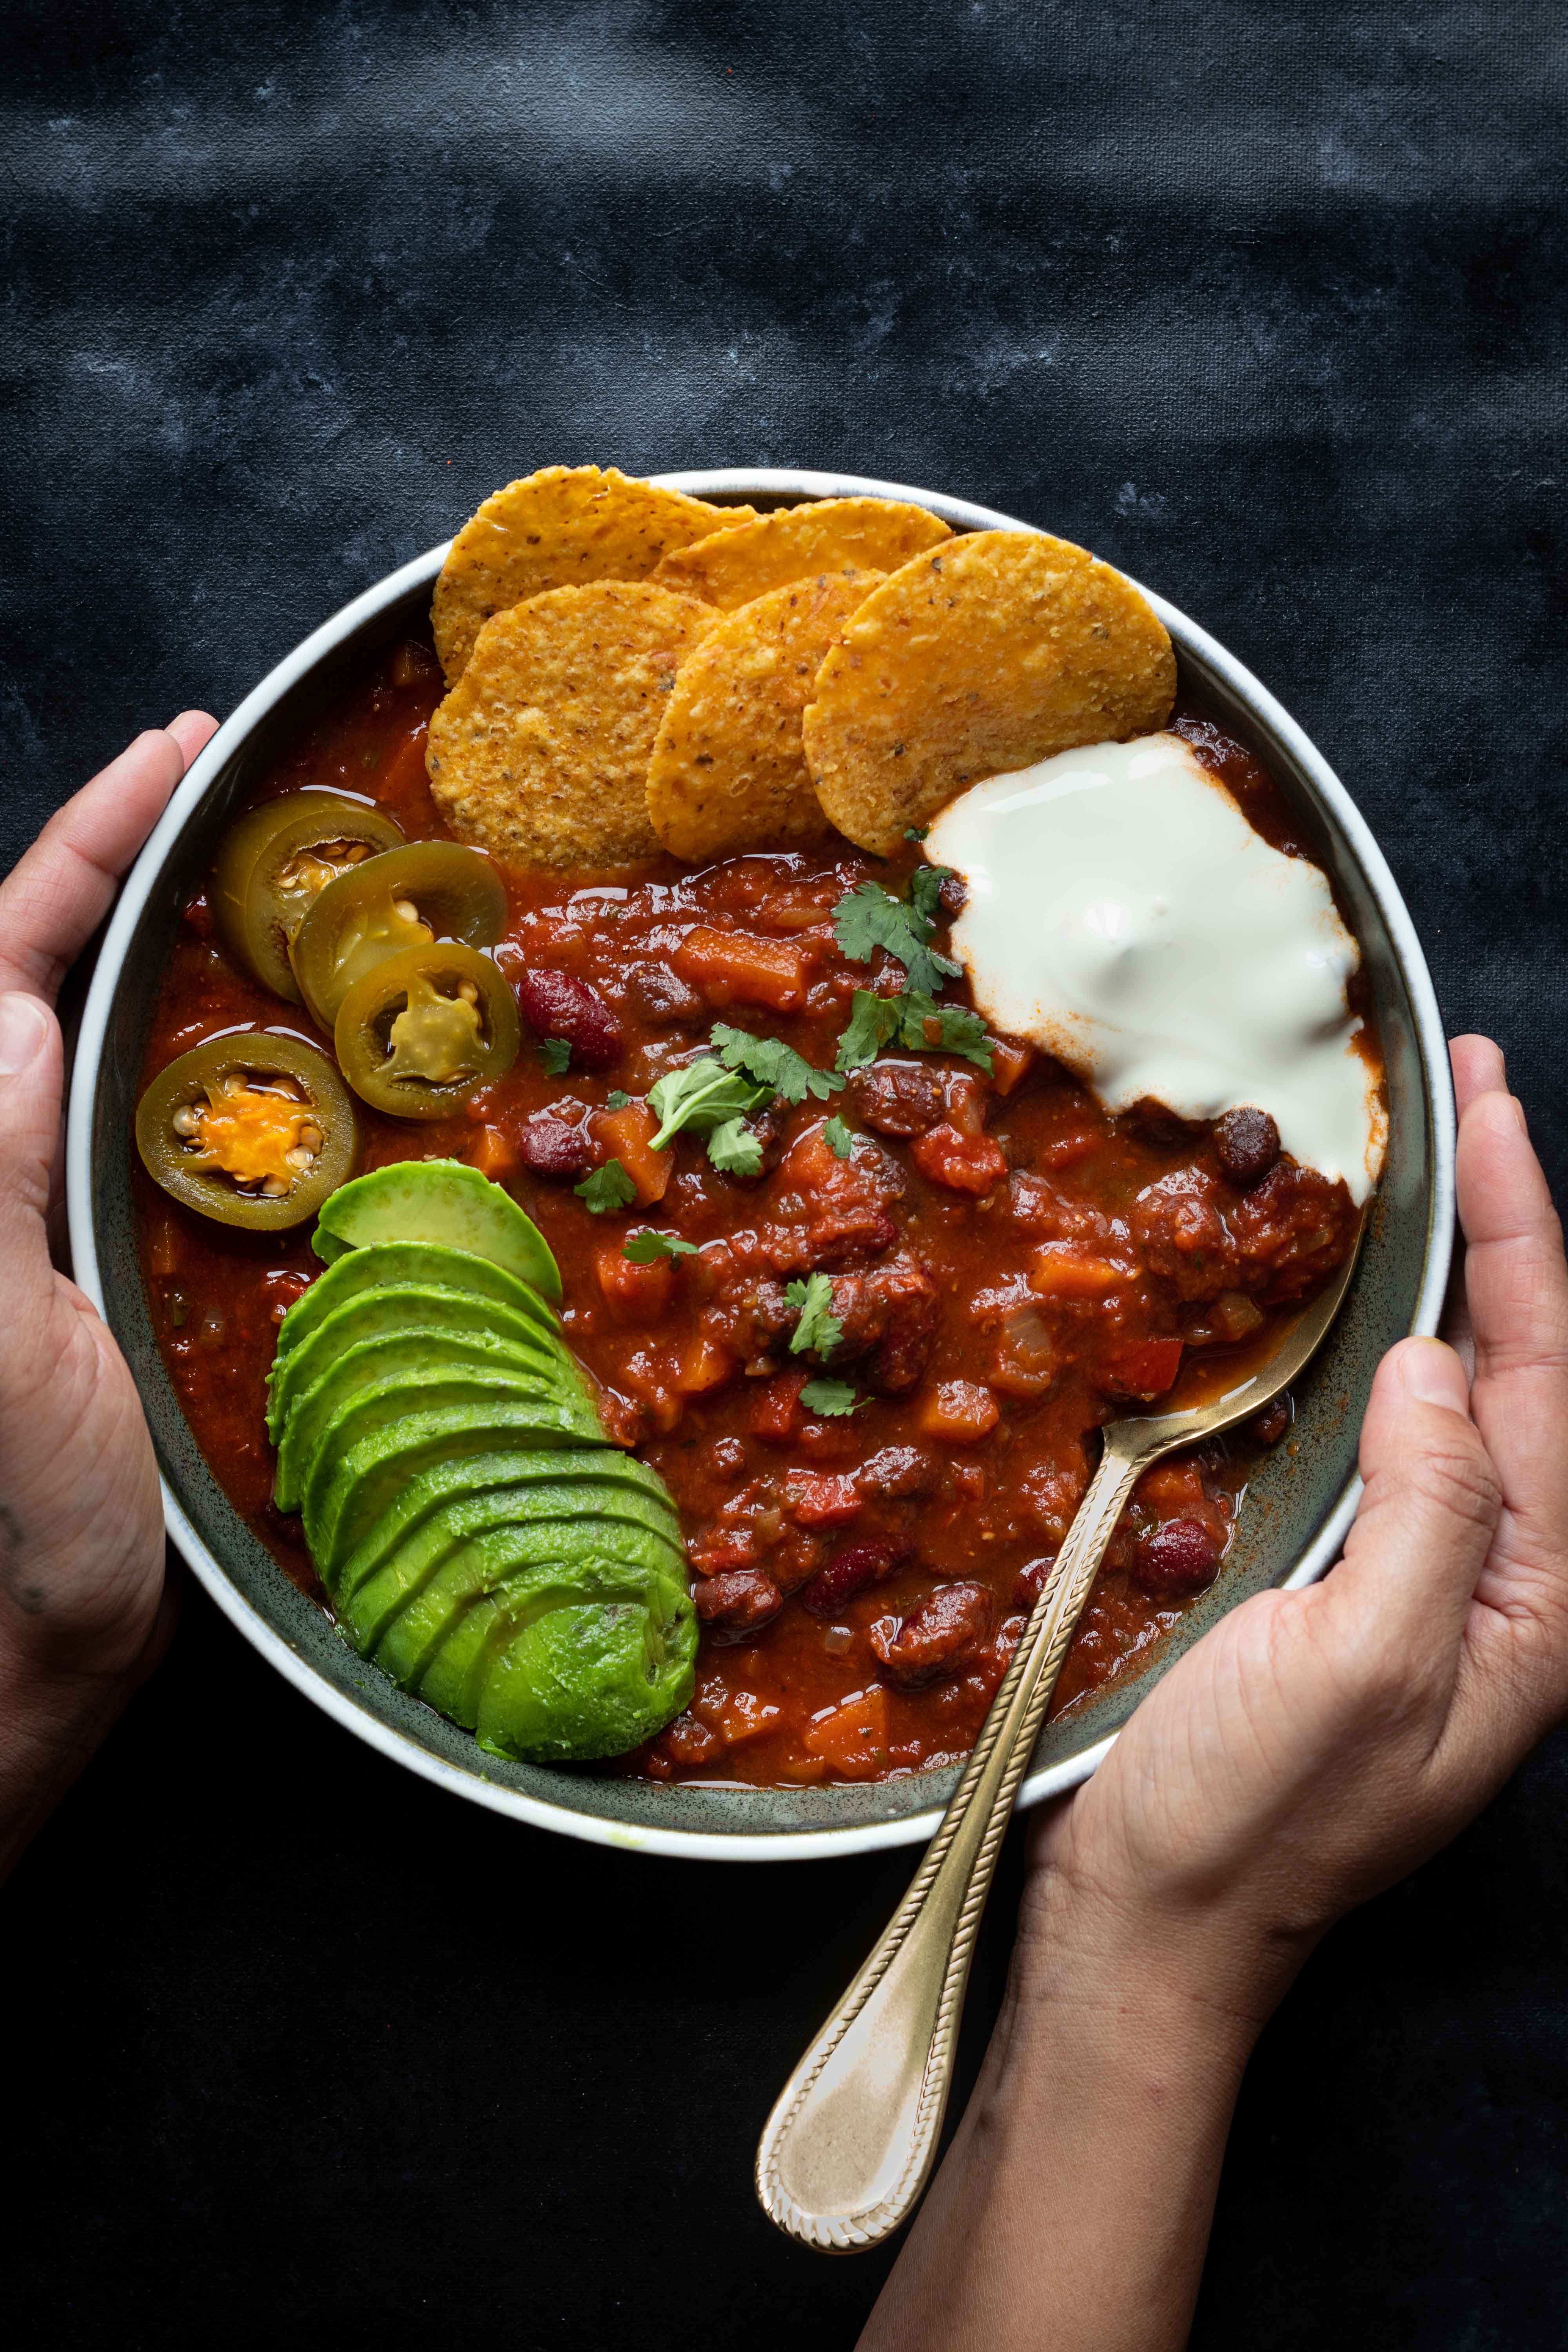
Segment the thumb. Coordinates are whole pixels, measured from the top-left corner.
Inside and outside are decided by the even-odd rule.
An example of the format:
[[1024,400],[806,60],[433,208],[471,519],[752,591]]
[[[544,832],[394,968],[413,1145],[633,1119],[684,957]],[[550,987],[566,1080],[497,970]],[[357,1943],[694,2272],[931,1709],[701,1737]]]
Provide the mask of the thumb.
[[32,1301],[53,1281],[46,1224],[52,1173],[58,1140],[63,1067],[62,1039],[56,1016],[38,997],[18,991],[0,994],[0,1269],[13,1318],[27,1316]]

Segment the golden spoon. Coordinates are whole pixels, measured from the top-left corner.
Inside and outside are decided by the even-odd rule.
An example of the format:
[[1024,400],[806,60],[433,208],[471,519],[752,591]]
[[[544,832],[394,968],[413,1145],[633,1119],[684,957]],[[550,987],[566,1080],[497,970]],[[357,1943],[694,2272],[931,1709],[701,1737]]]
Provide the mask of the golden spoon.
[[878,2245],[908,2218],[930,2177],[949,2094],[969,1967],[1004,1833],[1070,1642],[1121,1513],[1140,1474],[1166,1453],[1204,1440],[1255,1414],[1299,1376],[1329,1331],[1347,1291],[1357,1253],[1353,1246],[1333,1283],[1296,1318],[1266,1362],[1234,1390],[1184,1410],[1116,1420],[1103,1428],[1103,1455],[1032,1612],[939,1828],[897,1915],[787,2081],[761,2136],[754,2174],[758,2196],[771,2221],[805,2245],[850,2253]]

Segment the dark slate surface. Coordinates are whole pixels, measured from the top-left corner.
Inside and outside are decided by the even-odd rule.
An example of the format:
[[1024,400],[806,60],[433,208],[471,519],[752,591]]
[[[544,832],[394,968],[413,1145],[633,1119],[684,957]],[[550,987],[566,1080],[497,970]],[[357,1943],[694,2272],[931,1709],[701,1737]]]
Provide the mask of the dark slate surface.
[[[314,622],[536,462],[812,463],[943,486],[1043,521],[1128,567],[1215,631],[1280,693],[1359,794],[1416,914],[1451,1026],[1496,1030],[1557,1180],[1568,1175],[1558,1035],[1563,1016],[1563,47],[1556,7],[846,0],[844,5],[261,5],[31,4],[6,12],[2,847],[12,856],[51,806],[136,728],[197,702],[222,712]],[[659,2347],[692,2340],[848,2342],[879,2281],[876,2260],[828,2265],[773,2238],[750,2205],[749,2150],[777,2082],[903,1883],[900,1859],[742,1874],[599,1855],[439,1801],[326,1724],[193,1601],[174,1656],[14,1882],[1,1939],[9,2051],[46,2061],[37,2105],[12,2113],[24,2176],[6,2205],[5,2307],[17,2343],[126,2347],[205,2341]],[[1194,2344],[1462,2351],[1562,2346],[1568,2095],[1562,1742],[1554,1743],[1453,1850],[1331,1938],[1264,2042],[1243,2096]],[[1005,1958],[1005,1888],[973,2005],[983,2025]]]

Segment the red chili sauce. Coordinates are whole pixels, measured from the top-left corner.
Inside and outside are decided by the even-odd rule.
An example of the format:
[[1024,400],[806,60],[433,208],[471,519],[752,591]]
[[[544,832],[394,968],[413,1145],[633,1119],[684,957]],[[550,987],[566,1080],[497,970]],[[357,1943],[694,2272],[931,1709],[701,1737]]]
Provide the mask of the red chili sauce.
[[[361,1108],[364,1168],[407,1157],[458,1156],[505,1184],[542,1229],[562,1265],[566,1339],[600,1383],[606,1427],[664,1475],[685,1527],[703,1634],[692,1708],[619,1769],[655,1778],[776,1784],[874,1779],[949,1763],[967,1752],[1091,1471],[1097,1426],[1169,1388],[1184,1349],[1266,1346],[1273,1325],[1342,1262],[1356,1223],[1347,1192],[1286,1159],[1243,1182],[1226,1174],[1211,1133],[1151,1107],[1114,1118],[1060,1065],[1002,1040],[991,1076],[941,1053],[886,1055],[835,1097],[763,1114],[763,1171],[752,1181],[719,1174],[689,1135],[656,1155],[643,1095],[662,1073],[705,1049],[715,1019],[779,1037],[830,1071],[854,993],[884,975],[841,954],[831,926],[836,901],[868,877],[897,891],[918,853],[882,862],[845,846],[839,854],[751,856],[693,870],[671,861],[605,876],[507,875],[512,920],[495,955],[536,1020],[514,1069],[449,1121],[415,1126]],[[321,1600],[296,1519],[275,1511],[263,1402],[278,1321],[319,1269],[305,1226],[274,1238],[220,1225],[172,1203],[136,1166],[141,1241],[153,1318],[172,1382],[216,1477],[293,1580]],[[1057,1715],[1143,1659],[1221,1568],[1253,1461],[1289,1426],[1283,1404],[1248,1434],[1146,1473],[1118,1531],[1056,1692]],[[442,685],[428,650],[408,644],[304,735],[269,780],[268,792],[315,786],[374,799],[416,839],[447,836],[425,784],[425,726]],[[308,1018],[236,971],[215,940],[205,892],[191,901],[158,995],[142,1082],[203,1039],[240,1026],[287,1030],[321,1043]],[[784,1286],[817,1271],[830,1276],[842,1337],[827,1368],[865,1400],[837,1418],[803,1409],[800,1390],[822,1368],[789,1352]],[[1292,816],[1253,756],[1193,711],[1172,722],[1277,846],[1298,848]],[[641,1186],[637,1208],[595,1217],[572,1186],[614,1154]],[[621,1254],[626,1235],[651,1223],[698,1245],[696,1254],[640,1267]],[[536,1045],[577,1023],[581,1050],[553,1076]],[[823,1137],[837,1112],[858,1139],[846,1162]]]

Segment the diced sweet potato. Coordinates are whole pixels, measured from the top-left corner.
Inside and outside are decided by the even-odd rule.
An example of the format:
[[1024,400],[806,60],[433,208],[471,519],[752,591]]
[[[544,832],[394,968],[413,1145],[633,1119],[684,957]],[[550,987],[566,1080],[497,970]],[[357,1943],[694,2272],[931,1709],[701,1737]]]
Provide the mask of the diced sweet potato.
[[1110,1261],[1092,1255],[1074,1243],[1053,1242],[1043,1244],[1029,1272],[1030,1287],[1040,1297],[1065,1298],[1097,1298],[1105,1297],[1124,1279],[1120,1269]]
[[798,1011],[804,1003],[807,982],[805,963],[800,949],[785,941],[749,933],[697,927],[687,934],[672,956],[676,971],[717,1006],[741,1002],[784,1013]]
[[597,1262],[598,1280],[605,1301],[618,1320],[629,1323],[646,1323],[658,1318],[670,1304],[675,1286],[676,1268],[669,1259],[662,1258],[647,1265],[635,1264],[624,1255],[619,1234],[600,1246]]
[[711,1338],[700,1333],[684,1341],[675,1353],[671,1383],[679,1393],[688,1396],[703,1393],[722,1384],[735,1369],[735,1358]]
[[487,1124],[481,1128],[469,1155],[471,1164],[489,1180],[499,1182],[519,1167],[520,1160],[516,1147],[500,1128]]
[[810,1755],[822,1760],[844,1779],[868,1780],[886,1770],[888,1744],[888,1703],[886,1691],[879,1685],[858,1695],[812,1723],[804,1734],[803,1745]]
[[1010,1095],[1028,1071],[1036,1057],[1032,1047],[1016,1041],[994,1037],[991,1041],[992,1055],[992,1083],[995,1091],[1004,1096]]
[[951,1444],[977,1444],[996,1426],[1001,1412],[989,1387],[960,1380],[937,1384],[921,1398],[918,1410],[919,1424],[924,1435]]
[[646,1103],[637,1099],[614,1110],[596,1112],[593,1121],[594,1138],[604,1160],[616,1158],[637,1190],[637,1206],[647,1207],[662,1199],[676,1164],[673,1150],[654,1150],[650,1146],[658,1123]]

